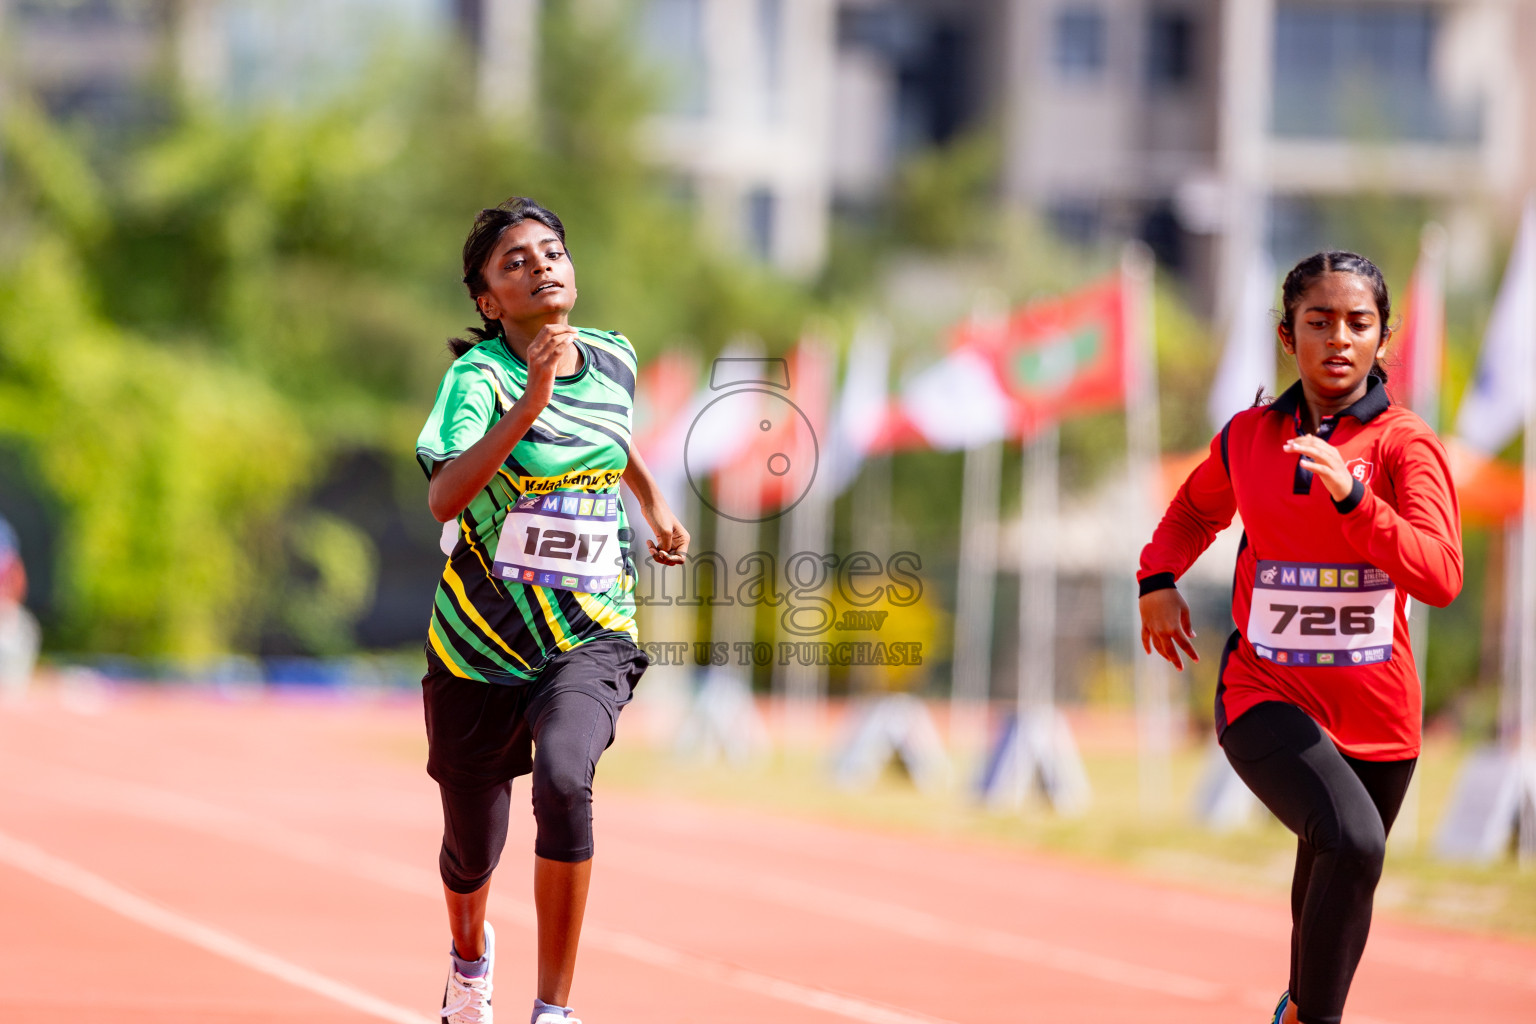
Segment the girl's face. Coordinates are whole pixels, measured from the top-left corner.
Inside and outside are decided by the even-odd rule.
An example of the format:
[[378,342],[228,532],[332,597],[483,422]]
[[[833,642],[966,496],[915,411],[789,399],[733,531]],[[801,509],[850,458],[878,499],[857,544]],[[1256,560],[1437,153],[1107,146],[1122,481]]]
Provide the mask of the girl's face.
[[476,298],[482,312],[489,319],[522,322],[537,320],[553,321],[570,312],[577,295],[573,265],[555,231],[539,221],[528,219],[505,229],[482,269],[487,288]]
[[1382,321],[1372,287],[1365,278],[1349,272],[1328,272],[1320,276],[1303,294],[1293,310],[1291,331],[1280,325],[1279,336],[1284,350],[1294,356],[1305,389],[1315,396],[1334,399],[1364,395],[1366,380],[1388,332]]

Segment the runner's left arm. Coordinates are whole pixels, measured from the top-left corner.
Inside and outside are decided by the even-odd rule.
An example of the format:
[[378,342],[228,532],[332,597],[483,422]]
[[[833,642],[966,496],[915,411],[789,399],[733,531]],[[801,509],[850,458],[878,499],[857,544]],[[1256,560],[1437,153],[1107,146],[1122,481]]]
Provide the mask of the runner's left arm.
[[652,559],[663,565],[679,565],[684,563],[690,539],[689,533],[673,513],[638,451],[632,447],[629,453],[627,466],[622,479],[634,495],[644,516],[651,528],[655,539],[646,541]]

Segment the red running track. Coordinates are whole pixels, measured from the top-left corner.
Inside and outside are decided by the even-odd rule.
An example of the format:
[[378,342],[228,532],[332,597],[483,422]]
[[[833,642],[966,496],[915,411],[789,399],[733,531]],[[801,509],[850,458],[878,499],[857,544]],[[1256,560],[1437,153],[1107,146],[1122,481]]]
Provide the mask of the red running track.
[[[44,692],[22,707],[0,707],[0,1022],[236,1024],[317,1020],[431,1022],[442,989],[446,941],[435,863],[439,814],[435,788],[420,769],[420,708],[410,700],[251,699],[120,690],[83,703]],[[1283,985],[1289,919],[1281,903],[1216,896],[1036,854],[905,837],[601,789],[599,783],[597,867],[573,1002],[589,1024],[840,1022],[887,1024],[1066,1022],[1260,1024]],[[1352,1024],[1529,1023],[1536,1019],[1536,946],[1378,920],[1345,1017]],[[518,815],[490,907],[499,935],[498,1003],[504,1023],[520,1024],[532,997],[531,815]]]

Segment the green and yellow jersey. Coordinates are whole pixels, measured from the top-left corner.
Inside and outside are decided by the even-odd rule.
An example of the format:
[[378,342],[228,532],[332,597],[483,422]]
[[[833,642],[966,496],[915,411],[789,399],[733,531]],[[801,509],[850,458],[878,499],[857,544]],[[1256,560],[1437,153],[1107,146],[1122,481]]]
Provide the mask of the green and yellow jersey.
[[[597,638],[621,636],[636,640],[632,571],[627,561],[613,586],[603,593],[581,593],[496,577],[491,570],[504,522],[521,496],[560,491],[615,495],[628,461],[637,360],[632,344],[622,334],[580,328],[577,344],[583,360],[576,374],[556,379],[552,399],[494,476],[457,518],[458,537],[437,590],[429,626],[428,649],[456,676],[490,682],[516,684],[534,679],[550,657]],[[417,458],[429,478],[436,464],[458,456],[483,437],[525,391],[528,366],[501,338],[482,342],[453,362],[440,385],[431,415],[418,438]],[[623,506],[619,501],[620,538],[630,537]]]

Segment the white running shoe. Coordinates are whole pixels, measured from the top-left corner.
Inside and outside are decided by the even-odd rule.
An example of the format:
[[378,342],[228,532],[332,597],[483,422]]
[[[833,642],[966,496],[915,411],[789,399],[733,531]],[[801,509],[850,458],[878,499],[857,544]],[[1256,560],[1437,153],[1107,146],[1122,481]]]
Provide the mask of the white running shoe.
[[444,994],[441,1015],[444,1024],[493,1024],[492,996],[495,949],[495,934],[490,922],[484,924],[485,957],[488,969],[481,978],[466,978],[451,967]]
[[582,1024],[580,1019],[570,1016],[547,1012],[541,1014],[534,1020],[533,1024]]

